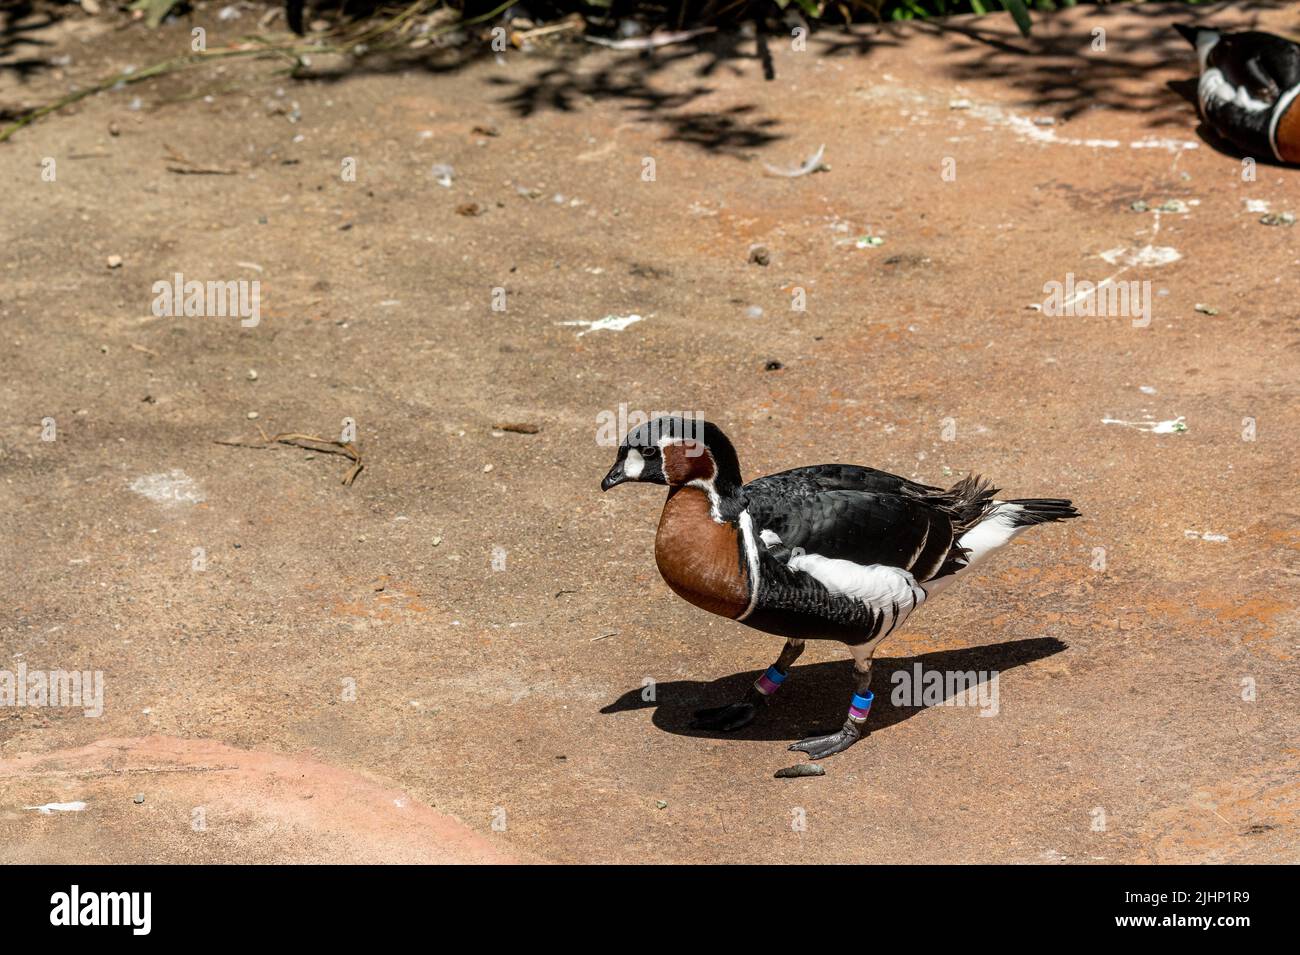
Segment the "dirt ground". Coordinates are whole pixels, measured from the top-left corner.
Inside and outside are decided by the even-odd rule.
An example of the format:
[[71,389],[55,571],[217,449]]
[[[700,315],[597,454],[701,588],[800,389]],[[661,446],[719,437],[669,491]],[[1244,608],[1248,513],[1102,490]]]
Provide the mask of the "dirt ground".
[[[435,57],[313,62],[314,79],[292,80],[275,61],[237,61],[93,96],[0,144],[0,341],[4,341],[0,669],[103,671],[103,715],[65,707],[0,707],[0,862],[388,861],[1039,863],[1300,861],[1300,749],[1296,743],[1298,370],[1297,227],[1262,223],[1265,213],[1300,212],[1299,173],[1260,161],[1254,173],[1197,127],[1190,49],[1168,28],[1187,8],[1146,5],[1041,16],[1029,42],[998,16],[771,41],[769,82],[753,39],[722,35],[644,55],[567,42],[453,66]],[[693,709],[729,701],[774,658],[779,642],[689,607],[662,584],[652,558],[660,489],[597,486],[614,458],[597,425],[619,409],[700,411],[733,436],[747,477],[814,462],[853,461],[942,485],[977,470],[1014,496],[1071,496],[1085,519],[1029,532],[978,576],[929,604],[877,653],[871,737],[825,763],[824,778],[774,779],[792,740],[843,718],[852,667],[838,644],[811,644],[771,712],[734,736],[690,730]],[[0,104],[12,111],[188,49],[190,21],[149,31],[79,14],[52,24],[11,20],[1,52]],[[1066,277],[1151,282],[1151,319],[1049,315],[1034,307]],[[154,315],[154,282],[259,280],[261,320]],[[998,707],[893,705],[891,675],[925,670],[997,672]],[[366,469],[345,488],[346,459],[289,447],[261,448],[258,429],[337,436],[352,418]],[[1213,14],[1219,22],[1288,30],[1294,13],[1247,4]],[[250,31],[260,10],[225,23],[211,7],[197,15],[214,49]],[[790,179],[764,169],[797,165],[824,144],[827,171]],[[637,314],[622,330],[576,324]]]

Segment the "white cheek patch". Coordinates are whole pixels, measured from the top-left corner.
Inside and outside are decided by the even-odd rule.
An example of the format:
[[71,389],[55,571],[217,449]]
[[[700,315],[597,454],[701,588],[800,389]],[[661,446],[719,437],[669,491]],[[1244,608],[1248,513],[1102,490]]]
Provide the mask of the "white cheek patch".
[[640,452],[635,449],[630,449],[626,456],[623,469],[626,477],[631,480],[635,480],[639,478],[643,472],[644,468],[644,459]]
[[774,546],[782,543],[780,537],[774,532],[768,529],[764,529],[760,534],[760,538],[765,545],[770,548]]

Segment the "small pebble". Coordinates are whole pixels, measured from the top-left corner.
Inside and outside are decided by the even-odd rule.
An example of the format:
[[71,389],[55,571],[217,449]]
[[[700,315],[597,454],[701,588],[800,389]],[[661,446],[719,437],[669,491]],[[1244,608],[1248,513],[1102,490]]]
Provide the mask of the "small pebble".
[[774,778],[792,778],[812,776],[825,776],[825,769],[820,765],[813,763],[802,763],[780,769],[774,774]]
[[666,801],[660,800],[656,800],[656,808],[661,810],[667,808],[668,804]]
[[142,793],[136,793],[133,798],[133,802],[138,805],[145,803],[145,795]]
[[257,381],[259,376],[257,371],[250,369],[247,374],[248,380],[253,381]]
[[122,256],[114,254],[107,257],[107,266],[111,269],[116,269],[121,267],[123,263]]
[[771,371],[780,370],[784,367],[783,363],[777,360],[769,360],[765,365],[765,371]]
[[770,254],[768,249],[762,245],[752,245],[749,250],[748,263],[766,267],[770,264]]
[[450,165],[444,164],[436,164],[431,167],[431,174],[439,185],[448,188],[452,186],[454,175],[454,169]]
[[483,473],[487,473],[491,472],[495,467],[491,464],[486,464],[483,468]]
[[260,417],[259,413],[255,411],[251,411],[247,413],[247,418],[250,420],[255,420]]

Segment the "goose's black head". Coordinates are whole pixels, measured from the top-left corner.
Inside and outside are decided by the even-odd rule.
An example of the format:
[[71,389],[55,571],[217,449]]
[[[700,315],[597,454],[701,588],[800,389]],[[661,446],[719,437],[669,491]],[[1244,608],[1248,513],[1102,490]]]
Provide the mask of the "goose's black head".
[[699,418],[676,416],[662,416],[630,431],[620,445],[615,463],[601,483],[602,491],[632,481],[672,486],[696,486],[723,500],[730,498],[738,492],[742,483],[737,455],[730,441],[718,427]]

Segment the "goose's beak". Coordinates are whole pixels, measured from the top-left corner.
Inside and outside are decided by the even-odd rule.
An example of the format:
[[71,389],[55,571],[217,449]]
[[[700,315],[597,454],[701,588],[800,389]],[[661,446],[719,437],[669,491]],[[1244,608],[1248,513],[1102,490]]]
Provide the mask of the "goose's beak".
[[619,461],[610,470],[601,483],[601,487],[602,491],[607,491],[611,488],[629,480],[626,476],[623,469],[623,462]]

